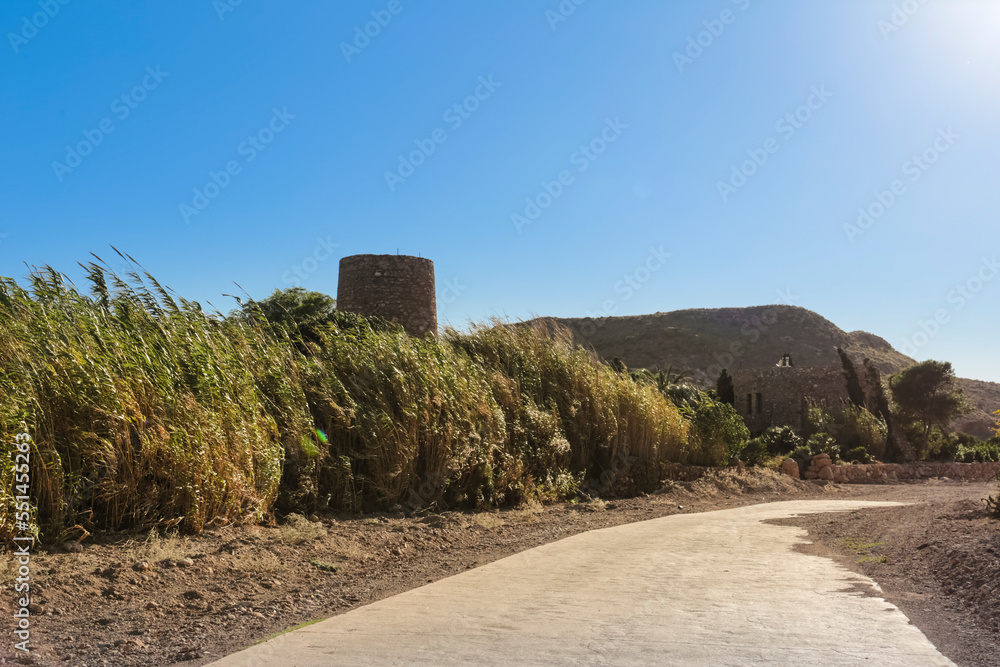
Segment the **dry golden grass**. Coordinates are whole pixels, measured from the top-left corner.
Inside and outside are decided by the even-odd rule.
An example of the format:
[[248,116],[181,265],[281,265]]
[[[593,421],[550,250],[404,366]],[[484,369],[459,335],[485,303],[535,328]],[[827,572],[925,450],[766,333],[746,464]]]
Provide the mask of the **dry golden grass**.
[[285,544],[292,545],[297,545],[326,536],[328,532],[321,522],[312,522],[301,515],[297,514],[290,514],[283,525],[278,528],[277,539]]
[[[321,506],[353,512],[365,507],[388,509],[418,499],[421,507],[484,509],[517,504],[537,493],[555,501],[573,497],[581,475],[598,461],[630,460],[648,469],[684,456],[690,425],[657,388],[618,373],[573,344],[566,329],[490,322],[465,333],[447,331],[440,339],[412,339],[399,329],[343,313],[313,325],[307,336],[299,325],[274,322],[244,309],[227,317],[172,295],[137,265],[122,279],[101,262],[85,265],[90,292],[82,292],[51,268],[32,272],[25,285],[0,277],[0,543],[14,533],[12,434],[27,430],[32,436],[32,496],[43,535],[54,536],[85,518],[102,528],[143,530],[168,524],[194,534],[221,521],[246,526],[272,519],[274,510],[309,512]],[[299,544],[323,535],[322,528],[297,519],[279,529],[282,543]],[[148,559],[166,558],[181,547],[166,542],[136,547]],[[503,519],[478,519],[475,525],[495,529]],[[65,497],[81,499],[68,507]]]
[[191,545],[190,540],[172,533],[162,537],[155,530],[151,530],[144,541],[140,542],[130,541],[126,543],[125,556],[125,561],[130,564],[139,563],[144,561],[152,565],[165,560],[178,560],[188,557],[191,552]]
[[599,498],[595,497],[592,497],[585,501],[576,505],[582,509],[593,511],[602,511],[606,510],[607,503]]
[[330,550],[333,555],[347,560],[358,561],[367,559],[370,555],[370,551],[366,550],[360,543],[353,541],[348,541],[337,541]]
[[535,498],[530,498],[515,509],[504,513],[505,520],[509,523],[538,523],[540,515],[544,512],[544,506]]

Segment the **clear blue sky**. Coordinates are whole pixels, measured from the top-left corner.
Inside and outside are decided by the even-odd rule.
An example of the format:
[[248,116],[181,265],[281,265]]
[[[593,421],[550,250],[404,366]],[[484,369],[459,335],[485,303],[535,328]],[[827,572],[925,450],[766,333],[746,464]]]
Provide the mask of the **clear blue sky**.
[[[575,316],[790,302],[816,311],[843,328],[871,330],[914,357],[951,360],[962,376],[1000,381],[996,344],[1000,298],[997,161],[1000,150],[1000,4],[989,0],[908,2],[871,0],[787,1],[542,0],[432,3],[409,0],[271,3],[229,0],[159,3],[9,0],[0,11],[0,110],[2,125],[0,275],[23,277],[27,265],[49,265],[75,278],[92,251],[116,265],[110,243],[129,253],[179,294],[229,310],[235,280],[257,299],[294,283],[335,295],[339,257],[359,253],[419,254],[436,261],[440,319],[457,326],[491,317]],[[859,207],[874,215],[858,225]]]

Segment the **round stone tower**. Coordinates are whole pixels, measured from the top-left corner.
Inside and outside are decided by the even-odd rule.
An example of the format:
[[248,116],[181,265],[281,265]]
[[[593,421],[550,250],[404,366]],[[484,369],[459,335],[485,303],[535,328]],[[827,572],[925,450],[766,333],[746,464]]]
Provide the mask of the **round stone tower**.
[[436,295],[433,262],[428,259],[403,255],[379,255],[366,254],[343,257],[340,261],[337,300],[337,309],[365,315],[374,315],[400,324],[410,336],[424,337],[428,332],[437,335]]

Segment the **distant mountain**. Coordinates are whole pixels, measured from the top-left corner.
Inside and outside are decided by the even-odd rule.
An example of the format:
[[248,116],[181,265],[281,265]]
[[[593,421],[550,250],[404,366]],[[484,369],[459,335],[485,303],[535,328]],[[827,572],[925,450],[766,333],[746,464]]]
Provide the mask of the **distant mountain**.
[[[539,318],[559,324],[571,330],[577,343],[593,350],[603,359],[619,358],[630,368],[685,370],[703,388],[713,387],[722,367],[731,373],[742,368],[757,368],[775,365],[784,353],[790,353],[795,366],[815,366],[841,363],[835,349],[840,346],[855,360],[870,358],[886,376],[916,362],[897,351],[882,337],[863,331],[846,332],[816,313],[797,306],[773,305],[742,308],[692,309],[647,315],[599,318]],[[1000,384],[960,378],[959,383],[976,411],[956,422],[955,427],[984,438],[993,422],[990,413],[1000,408]]]

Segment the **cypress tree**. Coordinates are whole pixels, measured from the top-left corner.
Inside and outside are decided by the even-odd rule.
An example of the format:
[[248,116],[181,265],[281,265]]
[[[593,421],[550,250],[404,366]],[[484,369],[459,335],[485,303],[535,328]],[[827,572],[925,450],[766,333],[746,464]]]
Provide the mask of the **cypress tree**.
[[717,380],[717,395],[720,402],[727,403],[735,407],[735,391],[732,377],[728,373],[727,369],[724,368]]
[[864,392],[859,380],[856,370],[852,361],[843,349],[838,346],[837,351],[842,363],[847,384],[848,394],[851,403],[857,407],[866,407],[866,402]]

